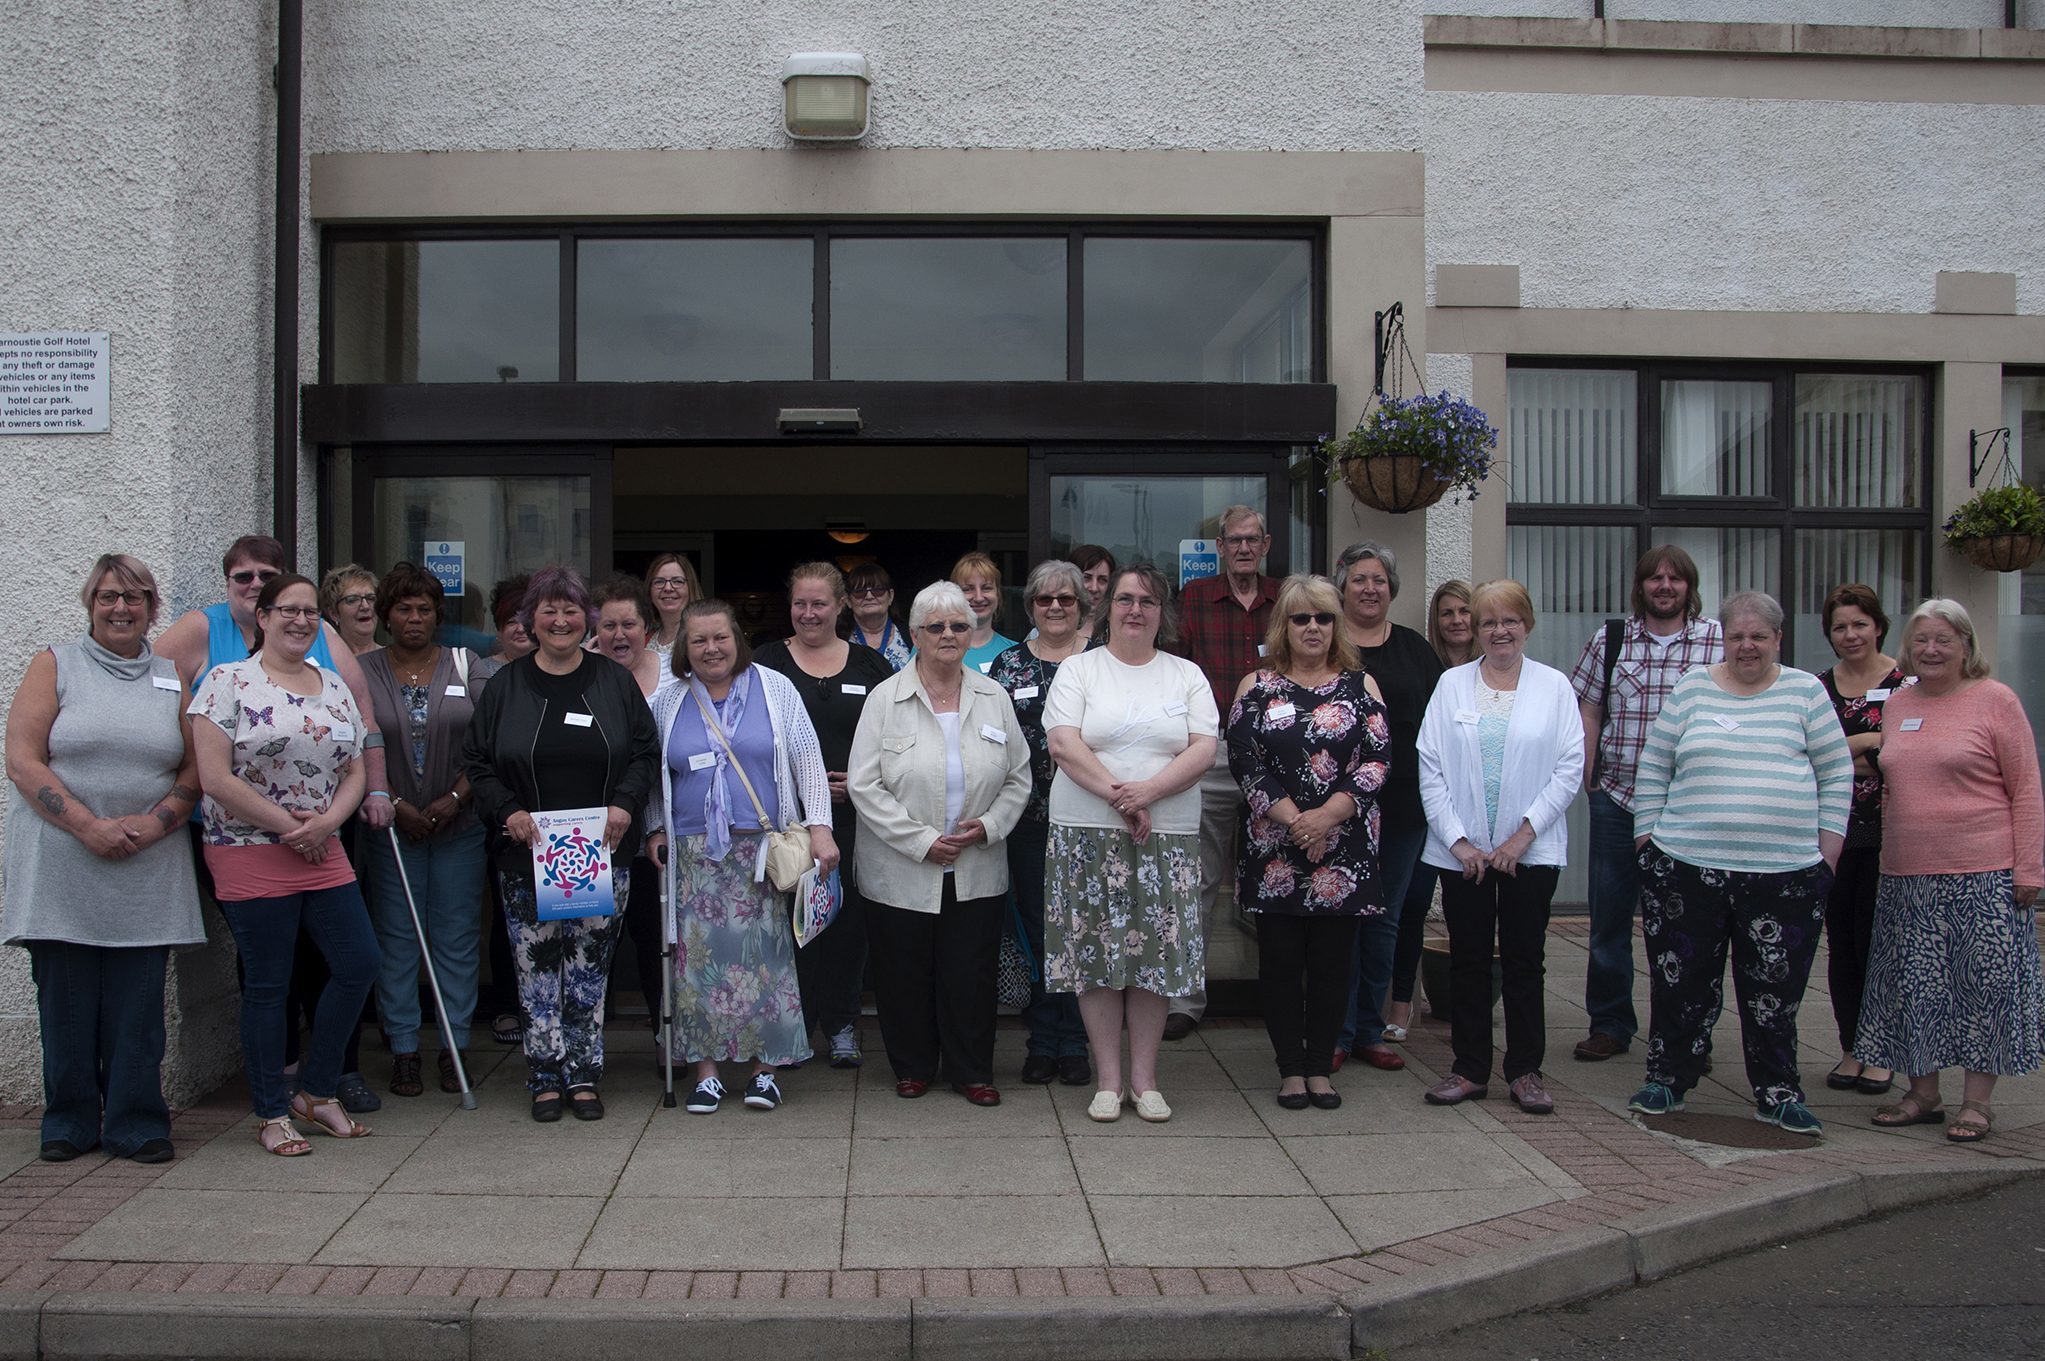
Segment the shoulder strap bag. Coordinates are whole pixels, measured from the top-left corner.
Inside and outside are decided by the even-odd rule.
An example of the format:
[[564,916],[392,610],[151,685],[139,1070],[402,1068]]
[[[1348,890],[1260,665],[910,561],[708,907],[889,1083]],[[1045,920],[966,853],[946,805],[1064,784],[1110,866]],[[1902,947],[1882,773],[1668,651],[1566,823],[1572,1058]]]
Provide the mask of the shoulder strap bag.
[[807,830],[794,820],[785,828],[776,829],[722,728],[721,723],[692,684],[689,689],[702,713],[706,728],[723,746],[733,772],[737,775],[750,798],[767,839],[766,871],[768,880],[777,891],[786,892],[794,890],[800,879],[815,863]]

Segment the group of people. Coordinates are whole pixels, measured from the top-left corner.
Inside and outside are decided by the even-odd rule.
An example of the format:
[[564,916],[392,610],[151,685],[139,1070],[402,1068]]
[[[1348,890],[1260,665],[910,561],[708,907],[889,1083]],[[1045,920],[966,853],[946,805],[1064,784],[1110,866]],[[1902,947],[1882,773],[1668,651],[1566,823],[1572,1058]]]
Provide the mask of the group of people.
[[[2045,837],[2036,755],[2016,696],[1989,678],[1964,609],[1937,599],[1915,609],[1891,658],[1882,603],[1862,584],[1832,591],[1823,622],[1840,662],[1817,678],[1780,664],[1781,607],[1745,591],[1702,619],[1695,563],[1662,545],[1636,567],[1631,616],[1600,629],[1567,676],[1525,655],[1536,608],[1521,582],[1444,583],[1430,600],[1426,635],[1390,621],[1399,565],[1382,544],[1345,549],[1330,575],[1264,576],[1269,537],[1258,511],[1231,506],[1221,521],[1222,572],[1179,589],[1156,568],[1085,545],[1028,573],[1026,640],[999,634],[1000,568],[973,552],[898,613],[885,569],[805,562],[788,575],[790,636],[758,648],[679,554],[595,588],[559,565],[497,586],[488,645],[449,645],[442,583],[415,564],[297,576],[274,539],[244,537],[223,558],[226,598],[151,637],[161,599],[145,564],[110,553],[87,574],[85,635],[35,656],[7,721],[7,769],[21,796],[7,839],[5,940],[30,949],[44,1028],[44,1158],[173,1156],[160,1080],[166,954],[205,940],[201,888],[218,902],[240,954],[243,1055],[262,1147],[283,1157],[370,1132],[355,1116],[377,1108],[355,1052],[370,992],[391,1052],[390,1094],[422,1093],[422,939],[444,1013],[437,1076],[456,1091],[488,954],[500,990],[492,1033],[523,1048],[533,1120],[602,1119],[606,996],[619,933],[634,940],[640,989],[698,1115],[728,1100],[771,1111],[817,1039],[834,1067],[861,1067],[860,1002],[869,977],[897,1096],[914,1100],[940,1082],[976,1106],[995,1106],[996,972],[1006,936],[1030,973],[1022,1081],[1093,1088],[1089,1118],[1169,1120],[1158,1055],[1200,1022],[1223,881],[1253,925],[1281,1107],[1334,1109],[1344,1061],[1400,1069],[1427,914],[1438,886],[1449,938],[1451,1070],[1424,1095],[1442,1106],[1489,1095],[1495,960],[1504,1004],[1503,1082],[1522,1111],[1545,1114],[1544,942],[1575,796],[1590,791],[1591,928],[1584,1062],[1621,1055],[1634,1039],[1632,914],[1640,906],[1653,1006],[1639,1112],[1675,1112],[1707,1068],[1729,955],[1757,1117],[1816,1135],[1796,1069],[1796,1012],[1825,926],[1842,1054],[1828,1085],[1902,1097],[1872,1114],[1878,1126],[1944,1122],[1939,1071],[1967,1070],[1950,1139],[1986,1137],[1995,1078],[2045,1064],[2045,991],[2031,919]],[[537,891],[532,852],[550,810],[602,809],[613,910],[565,917]],[[836,920],[800,946],[774,860],[791,852],[841,889]]]

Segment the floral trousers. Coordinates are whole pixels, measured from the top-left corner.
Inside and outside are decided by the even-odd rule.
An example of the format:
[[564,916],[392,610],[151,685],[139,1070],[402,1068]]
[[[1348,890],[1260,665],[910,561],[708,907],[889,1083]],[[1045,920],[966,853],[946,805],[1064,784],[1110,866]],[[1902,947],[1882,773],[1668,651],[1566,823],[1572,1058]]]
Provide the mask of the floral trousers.
[[1645,1076],[1681,1095],[1699,1081],[1711,1048],[1711,1030],[1723,1006],[1723,981],[1730,954],[1747,1074],[1757,1103],[1766,1107],[1805,1099],[1798,1072],[1796,1017],[1817,949],[1832,872],[1822,861],[1803,869],[1777,873],[1751,873],[1695,866],[1673,858],[1651,841],[1638,853],[1643,927],[1650,978],[1651,1011]]
[[532,875],[499,873],[499,885],[525,1020],[524,1051],[529,1070],[528,1087],[533,1093],[594,1084],[601,1079],[604,1065],[603,1025],[608,975],[629,892],[629,865],[613,860],[613,886],[618,912],[608,916],[538,921]]

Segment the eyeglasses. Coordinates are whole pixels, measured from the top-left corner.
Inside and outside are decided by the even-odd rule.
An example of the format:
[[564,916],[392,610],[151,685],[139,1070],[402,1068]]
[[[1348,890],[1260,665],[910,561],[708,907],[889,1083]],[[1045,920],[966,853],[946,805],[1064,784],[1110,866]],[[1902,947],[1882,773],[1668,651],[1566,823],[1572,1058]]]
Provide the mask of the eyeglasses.
[[687,580],[683,576],[657,578],[651,583],[654,590],[681,590],[687,588]]
[[1070,609],[1078,603],[1078,596],[1071,594],[1041,594],[1033,597],[1033,604],[1039,608],[1047,608],[1056,607]]
[[878,598],[892,592],[892,586],[865,586],[851,589],[850,593],[853,597],[864,598]]
[[244,586],[258,582],[266,583],[282,573],[277,569],[244,569],[229,574],[229,580],[238,585]]
[[101,607],[112,607],[118,604],[124,604],[132,608],[139,608],[147,602],[148,594],[140,590],[119,591],[105,588],[94,593],[94,601]]
[[373,593],[355,593],[339,597],[337,603],[340,607],[353,609],[366,604],[373,604],[375,597]]
[[1137,596],[1124,593],[1114,596],[1112,602],[1117,607],[1125,610],[1146,611],[1158,608],[1160,601],[1148,596]]
[[958,635],[968,634],[971,630],[971,625],[965,622],[951,621],[953,622],[925,624],[921,630],[935,637],[942,636],[947,633]]
[[1298,612],[1287,615],[1291,625],[1303,627],[1313,623],[1324,627],[1332,625],[1336,618],[1335,614],[1328,612]]
[[273,605],[267,612],[288,619],[316,619],[319,614],[318,606]]
[[1267,536],[1259,534],[1251,535],[1238,534],[1223,537],[1221,541],[1226,547],[1241,547],[1254,546],[1263,542]]

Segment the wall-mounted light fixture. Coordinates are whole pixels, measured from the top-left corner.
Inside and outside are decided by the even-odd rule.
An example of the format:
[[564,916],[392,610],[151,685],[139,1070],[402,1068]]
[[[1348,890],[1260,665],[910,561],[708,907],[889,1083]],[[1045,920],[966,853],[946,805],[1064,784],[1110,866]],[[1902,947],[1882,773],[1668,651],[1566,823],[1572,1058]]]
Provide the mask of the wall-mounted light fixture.
[[860,139],[868,129],[869,75],[866,59],[859,53],[815,52],[793,54],[785,61],[783,77],[785,127],[791,138],[807,141],[850,141]]
[[856,408],[783,408],[778,410],[777,423],[781,433],[790,435],[809,434],[859,434],[863,425],[860,409]]
[[846,545],[854,545],[865,541],[870,535],[863,522],[855,521],[828,521],[825,528],[829,537],[838,543]]

